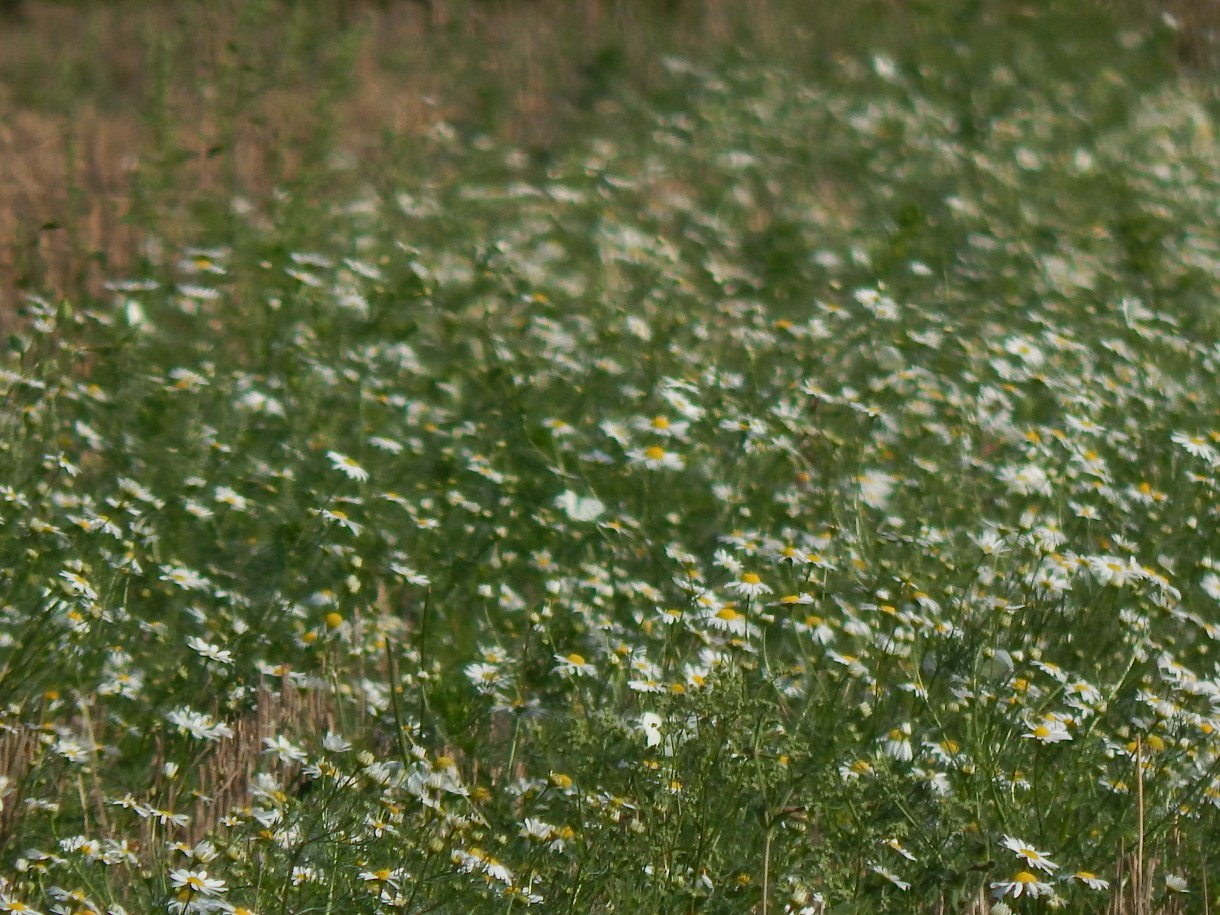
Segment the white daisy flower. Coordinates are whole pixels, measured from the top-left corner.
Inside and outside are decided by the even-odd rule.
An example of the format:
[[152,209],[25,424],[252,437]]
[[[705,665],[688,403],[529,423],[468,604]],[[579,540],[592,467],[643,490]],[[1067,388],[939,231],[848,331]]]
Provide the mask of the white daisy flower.
[[1041,881],[1039,877],[1033,873],[1026,871],[1022,871],[1015,875],[1011,880],[995,882],[990,884],[993,894],[998,897],[1009,895],[1015,898],[1025,895],[1034,898],[1053,895],[1054,891],[1053,885]]
[[184,890],[192,894],[211,896],[218,895],[228,891],[224,880],[209,877],[206,871],[190,871],[185,869],[171,870],[169,875],[174,888]]
[[633,449],[628,455],[631,462],[651,470],[660,470],[664,469],[679,470],[683,469],[684,462],[681,456],[673,452],[668,451],[660,445],[653,445],[643,449]]
[[743,572],[738,580],[731,583],[726,587],[744,597],[751,598],[772,593],[772,589],[762,581],[760,576],[753,572]]
[[326,455],[332,463],[333,468],[341,472],[349,478],[358,482],[366,482],[369,478],[368,472],[357,462],[353,459],[336,451],[328,451]]
[[1005,847],[1032,866],[1048,873],[1058,870],[1059,865],[1052,862],[1046,854],[1017,838],[1009,836],[1005,836],[1002,843]]

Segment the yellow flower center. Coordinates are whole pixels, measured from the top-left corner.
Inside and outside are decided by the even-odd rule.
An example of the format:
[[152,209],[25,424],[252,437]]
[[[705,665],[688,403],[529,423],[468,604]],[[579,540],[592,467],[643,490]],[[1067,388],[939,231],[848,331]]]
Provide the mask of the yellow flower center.
[[663,459],[666,454],[665,449],[656,445],[648,447],[645,451],[645,455],[649,460],[658,461]]
[[741,578],[742,583],[749,585],[756,585],[761,583],[761,579],[760,576],[752,572],[747,572],[742,575]]

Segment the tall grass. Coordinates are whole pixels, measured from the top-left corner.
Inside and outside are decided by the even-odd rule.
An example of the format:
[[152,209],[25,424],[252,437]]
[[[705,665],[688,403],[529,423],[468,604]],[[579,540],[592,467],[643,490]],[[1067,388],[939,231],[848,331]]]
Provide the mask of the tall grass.
[[[87,51],[129,28],[137,64],[126,93],[107,89],[120,57],[61,61],[61,91],[37,100],[20,81],[35,58],[6,60],[7,92],[60,161],[60,221],[19,219],[0,419],[0,908],[44,912],[764,912],[1208,911],[1216,880],[1217,698],[1217,294],[1215,98],[1177,63],[1178,23],[1104,8],[892,7],[886,25],[730,3],[675,10],[680,29],[625,5],[531,14],[490,7],[364,10],[270,4],[135,11],[30,9],[27,54],[56,21]],[[35,155],[9,181],[39,201]],[[120,184],[98,192],[118,151],[134,155]],[[96,147],[80,143],[86,107],[97,110]],[[164,27],[178,15],[203,41]],[[750,40],[726,48],[726,23]]]
[[[149,256],[148,213],[155,212],[160,236],[173,247],[221,217],[234,195],[264,200],[277,189],[300,186],[311,197],[380,177],[387,186],[416,171],[444,166],[415,159],[416,137],[441,120],[463,131],[522,145],[543,163],[556,147],[614,115],[623,95],[648,97],[665,92],[664,54],[741,54],[825,76],[841,57],[882,49],[935,66],[953,47],[973,48],[982,60],[1006,54],[1008,33],[1035,33],[1048,50],[1099,15],[1094,4],[1038,14],[1018,4],[908,4],[872,0],[862,6],[725,0],[704,3],[560,2],[330,3],[167,3],[133,0],[122,3],[28,3],[23,17],[5,21],[0,49],[0,148],[7,165],[0,177],[0,245],[9,315],[15,289],[45,286],[67,293],[98,292],[106,274],[131,270]],[[1214,3],[1169,5],[1182,24],[1163,51],[1205,68],[1216,26]],[[1126,4],[1122,12],[1137,29],[1156,18],[1156,10]]]

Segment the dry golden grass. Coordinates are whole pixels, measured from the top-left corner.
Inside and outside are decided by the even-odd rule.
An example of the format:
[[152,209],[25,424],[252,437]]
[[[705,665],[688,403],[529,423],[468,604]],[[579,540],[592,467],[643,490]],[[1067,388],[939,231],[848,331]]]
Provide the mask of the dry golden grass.
[[[638,0],[482,0],[346,3],[171,3],[166,0],[72,4],[27,0],[20,17],[0,22],[0,324],[10,317],[18,288],[37,287],[58,295],[97,293],[103,277],[126,274],[140,263],[147,234],[133,196],[156,197],[156,231],[170,246],[191,234],[187,203],[202,196],[242,194],[257,200],[317,164],[308,153],[321,147],[320,131],[333,131],[333,146],[368,175],[383,169],[384,135],[411,136],[439,119],[480,121],[506,140],[545,150],[576,117],[589,117],[606,79],[646,86],[659,79],[661,51],[744,45],[756,53],[790,57],[830,54],[873,21],[901,20],[907,5],[899,0],[871,0],[866,11],[788,0],[713,0],[655,3]],[[1109,0],[1128,9],[1170,12],[1181,21],[1178,55],[1189,66],[1215,69],[1220,0]],[[1030,15],[1034,9],[1010,1],[1006,14]],[[352,46],[333,38],[356,25]]]
[[[576,118],[591,118],[609,82],[645,87],[659,80],[661,50],[696,50],[742,45],[758,53],[791,58],[830,54],[875,21],[900,21],[907,5],[897,0],[870,0],[867,11],[789,0],[714,0],[656,3],[639,0],[482,0],[346,3],[171,3],[166,0],[69,4],[27,0],[20,18],[0,21],[0,325],[10,319],[19,288],[38,288],[56,295],[97,294],[104,277],[128,274],[140,265],[149,231],[138,204],[155,207],[158,238],[171,247],[193,234],[190,201],[243,195],[255,200],[321,164],[318,151],[328,147],[343,154],[364,177],[386,173],[384,136],[410,137],[440,119],[478,123],[505,140],[543,150],[557,142]],[[1166,8],[1182,21],[1180,56],[1191,65],[1214,64],[1220,0],[1110,0]],[[1019,3],[1006,3],[1007,15],[1033,12]]]
[[[542,148],[555,141],[570,117],[591,102],[567,90],[588,83],[599,53],[612,48],[611,66],[638,84],[658,77],[660,44],[689,47],[734,41],[747,27],[761,47],[793,45],[786,19],[760,0],[714,0],[659,15],[654,4],[592,0],[585,3],[420,3],[339,4],[332,23],[324,10],[287,5],[251,27],[251,16],[237,3],[189,5],[147,1],[120,5],[29,2],[21,19],[0,24],[0,162],[0,318],[10,315],[17,288],[38,287],[59,295],[98,293],[103,276],[123,275],[140,263],[146,230],[133,225],[134,196],[158,192],[157,231],[171,245],[187,232],[186,204],[202,196],[242,194],[259,200],[312,165],[307,156],[328,142],[318,134],[332,130],[333,147],[369,173],[378,167],[385,135],[412,136],[440,119],[484,119],[505,139]],[[354,47],[325,37],[355,25]],[[346,50],[351,58],[336,64],[334,56]]]
[[0,844],[6,843],[12,836],[21,811],[26,777],[38,752],[39,734],[20,723],[0,718]]
[[[193,844],[218,831],[221,812],[251,805],[254,776],[265,750],[263,739],[284,733],[320,734],[335,729],[333,710],[326,700],[326,694],[318,690],[302,691],[295,688],[285,679],[276,689],[261,687],[253,712],[233,722],[233,739],[218,743],[201,764],[199,794],[194,798],[193,811],[186,841]],[[296,766],[284,777],[289,783],[300,774]]]

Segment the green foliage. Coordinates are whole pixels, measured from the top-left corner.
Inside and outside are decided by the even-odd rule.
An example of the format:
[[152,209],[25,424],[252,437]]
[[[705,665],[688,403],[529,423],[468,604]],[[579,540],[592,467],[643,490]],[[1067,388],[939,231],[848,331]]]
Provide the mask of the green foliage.
[[[112,277],[105,296],[65,302],[30,292],[4,360],[0,494],[0,839],[3,900],[42,911],[423,912],[853,912],[966,911],[992,895],[1029,912],[1055,899],[1081,912],[1136,898],[1173,912],[1180,888],[1214,885],[1220,760],[1217,732],[1217,394],[1216,114],[1203,94],[1162,68],[1165,36],[1100,16],[1056,46],[1062,17],[1006,19],[979,6],[928,6],[910,43],[804,68],[749,59],[666,58],[665,85],[649,98],[626,89],[622,54],[611,44],[593,57],[573,98],[618,103],[597,132],[552,145],[544,166],[525,149],[439,123],[403,157],[438,163],[437,172],[329,180],[335,135],[320,132],[297,179],[258,201],[212,190],[182,202],[200,238],[150,255],[136,276]],[[291,9],[283,65],[332,54],[334,91],[318,99],[317,119],[340,107],[354,44],[327,45],[316,8]],[[254,64],[253,34],[239,36],[217,78],[236,101],[259,95],[274,77]],[[170,155],[147,174],[144,219],[155,220],[178,163]],[[167,106],[172,42],[150,97]],[[234,102],[220,142],[237,142],[242,102]],[[252,24],[280,8],[252,4]]]

